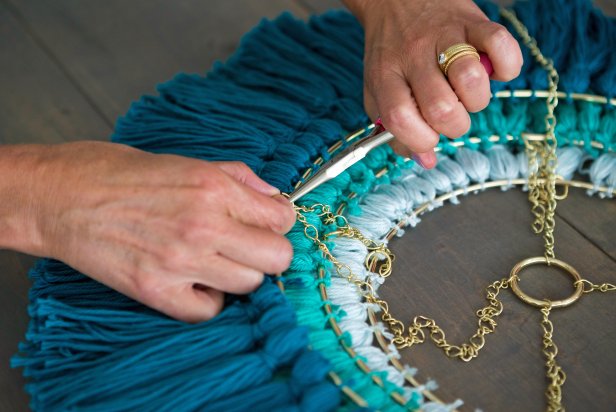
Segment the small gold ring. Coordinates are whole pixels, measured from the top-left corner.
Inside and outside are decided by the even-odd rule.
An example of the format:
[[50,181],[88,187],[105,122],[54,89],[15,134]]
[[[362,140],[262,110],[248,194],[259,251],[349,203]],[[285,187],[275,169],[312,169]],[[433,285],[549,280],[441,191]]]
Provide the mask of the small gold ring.
[[447,48],[444,52],[438,53],[437,57],[437,61],[441,70],[445,76],[447,76],[449,68],[453,62],[462,57],[467,56],[474,56],[480,62],[480,57],[477,51],[474,47],[469,44],[465,43],[459,43]]
[[[579,299],[583,292],[584,287],[581,281],[581,277],[575,268],[565,262],[555,259],[551,259],[541,256],[528,258],[516,264],[513,268],[510,275],[510,283],[512,291],[523,301],[528,304],[537,307],[543,308],[549,306],[553,308],[565,307],[571,305]],[[539,264],[544,264],[548,266],[555,266],[563,270],[573,277],[574,281],[575,290],[572,295],[564,299],[554,301],[542,300],[533,298],[523,292],[520,288],[518,284],[519,279],[518,274],[527,267]]]

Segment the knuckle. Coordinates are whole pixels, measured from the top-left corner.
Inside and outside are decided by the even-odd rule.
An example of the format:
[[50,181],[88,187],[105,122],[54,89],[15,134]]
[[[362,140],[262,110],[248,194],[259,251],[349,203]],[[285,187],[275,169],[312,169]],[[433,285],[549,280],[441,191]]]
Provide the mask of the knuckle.
[[243,282],[246,292],[250,292],[255,290],[262,284],[264,277],[263,273],[256,270],[247,270],[243,277]]
[[206,197],[223,192],[229,188],[229,178],[223,170],[210,164],[202,163],[204,164],[197,163],[188,170],[189,176],[193,177],[186,180],[190,183],[195,182],[197,187],[201,189],[198,193],[198,195]]
[[233,161],[231,162],[225,162],[228,166],[236,171],[238,175],[243,176],[248,175],[253,173],[252,169],[245,163],[240,161]]
[[185,167],[182,171],[181,177],[187,184],[191,184],[196,186],[200,186],[207,185],[212,179],[212,174],[209,165],[204,162],[190,161],[185,164]]
[[136,288],[136,292],[139,300],[143,302],[148,305],[153,305],[158,301],[162,294],[162,286],[160,282],[154,277],[147,273],[142,272],[137,275],[135,280]]
[[369,90],[374,91],[378,90],[381,83],[383,79],[387,78],[387,71],[382,64],[373,64],[366,68],[364,76],[365,78],[365,84]]
[[518,43],[508,30],[502,25],[495,23],[489,23],[487,42],[492,50],[501,50],[503,56],[507,56],[507,58],[502,61],[499,68],[500,76],[506,80],[510,80],[518,76],[521,70],[523,64],[523,60],[520,48]]
[[425,108],[422,112],[428,122],[432,125],[440,125],[451,122],[455,117],[455,103],[449,100],[441,99],[428,103]]
[[487,41],[492,47],[497,48],[505,46],[508,46],[512,39],[515,41],[507,29],[503,25],[496,23],[490,22]]
[[[470,91],[478,89],[484,85],[484,79],[487,79],[484,68],[478,64],[473,64],[465,66],[461,72],[456,74],[457,81],[461,86],[463,88]],[[485,86],[488,86],[486,81]]]
[[413,112],[406,107],[402,106],[396,106],[382,114],[382,119],[386,127],[391,130],[397,133],[404,134],[404,131],[407,131],[411,129],[413,125]]
[[161,253],[161,264],[166,270],[174,272],[178,272],[182,270],[188,262],[186,248],[182,246],[176,246],[168,245]]
[[394,78],[399,77],[398,69],[402,66],[401,60],[403,60],[398,53],[387,52],[377,60],[377,61],[371,60],[370,62],[366,62],[366,67],[364,71],[364,77],[365,83],[371,91],[376,92],[380,89],[382,84],[389,81]]

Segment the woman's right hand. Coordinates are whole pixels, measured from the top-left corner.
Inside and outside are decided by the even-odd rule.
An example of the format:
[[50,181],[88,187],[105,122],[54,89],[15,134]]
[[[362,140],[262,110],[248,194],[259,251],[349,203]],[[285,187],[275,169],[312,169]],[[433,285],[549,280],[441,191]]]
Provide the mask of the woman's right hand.
[[214,316],[222,309],[224,292],[239,294],[251,292],[261,284],[264,273],[274,273],[286,270],[292,257],[292,247],[284,235],[295,223],[295,214],[291,203],[274,188],[257,177],[245,164],[237,162],[208,162],[172,155],[151,154],[119,144],[94,142],[81,142],[40,148],[32,189],[32,222],[36,224],[37,238],[25,252],[56,258],[108,286],[172,317],[190,322],[204,321]]

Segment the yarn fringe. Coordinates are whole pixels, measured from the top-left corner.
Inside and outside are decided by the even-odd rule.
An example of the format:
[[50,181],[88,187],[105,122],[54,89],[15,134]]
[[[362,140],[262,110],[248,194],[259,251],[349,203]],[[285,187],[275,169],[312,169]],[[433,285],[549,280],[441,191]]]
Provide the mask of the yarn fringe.
[[[369,364],[385,384],[381,387],[356,367],[355,359],[342,349],[322,309],[315,269],[318,265],[331,269],[311,243],[295,228],[288,236],[297,251],[290,270],[285,276],[285,296],[268,280],[249,297],[230,297],[223,312],[210,322],[187,326],[149,309],[92,280],[61,263],[43,258],[31,271],[30,326],[11,366],[24,368],[32,410],[241,410],[352,410],[356,408],[327,378],[328,371],[336,371],[344,384],[366,399],[371,407],[385,411],[404,408],[391,400],[392,392],[407,398],[407,407],[441,411],[444,406],[424,403],[419,388],[404,387],[400,373],[387,366],[383,357],[367,347],[371,334],[359,330],[355,320],[366,312],[329,272],[323,281],[329,287],[335,317],[347,329],[341,340],[361,346],[356,355]],[[218,63],[206,76],[181,74],[158,87],[159,96],[143,96],[118,122],[111,140],[156,153],[172,153],[208,160],[237,160],[245,162],[262,178],[288,193],[317,156],[328,157],[327,147],[343,139],[345,133],[369,123],[362,107],[362,59],[363,33],[357,21],[347,12],[337,11],[314,17],[307,24],[285,13],[274,21],[263,21],[243,39],[237,52],[224,64]],[[412,202],[427,199],[450,188],[524,172],[524,162],[509,152],[521,143],[521,132],[542,132],[542,99],[500,99],[495,98],[484,112],[473,115],[471,132],[463,138],[467,149],[459,150],[442,140],[443,157],[435,171],[411,174],[389,148],[380,148],[333,181],[303,199],[338,204],[350,190],[363,194],[392,181],[413,182]],[[616,25],[585,1],[544,0],[518,3],[514,8],[546,55],[552,56],[561,75],[561,88],[568,92],[591,92],[613,97],[616,89],[616,54],[607,52],[615,47]],[[566,100],[558,108],[558,135],[562,146],[564,174],[574,173],[570,166],[575,160],[596,186],[616,186],[615,162],[616,116],[612,106]],[[493,93],[502,89],[545,88],[544,77],[527,54],[521,77],[508,84],[492,82]],[[403,212],[394,206],[373,216],[373,232],[380,232],[392,215]],[[480,5],[493,20],[500,20],[495,6],[482,1]],[[349,212],[361,211],[358,198],[347,201]],[[391,172],[377,180],[374,171],[386,165]],[[342,253],[359,253],[353,250],[336,245]],[[589,168],[586,158],[598,158]],[[493,135],[500,136],[496,143],[488,138]],[[482,138],[478,145],[470,136]],[[389,195],[378,191],[370,196]]]

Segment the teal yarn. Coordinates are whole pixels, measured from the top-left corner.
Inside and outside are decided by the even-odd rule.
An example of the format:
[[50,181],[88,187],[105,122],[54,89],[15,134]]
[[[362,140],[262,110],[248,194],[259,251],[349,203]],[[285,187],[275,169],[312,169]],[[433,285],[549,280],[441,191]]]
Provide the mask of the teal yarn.
[[[332,266],[296,226],[288,236],[295,248],[295,258],[284,278],[284,295],[269,278],[258,290],[246,297],[228,296],[224,311],[211,321],[193,326],[172,320],[96,282],[60,262],[43,259],[31,270],[30,326],[11,366],[24,368],[32,410],[127,410],[258,410],[318,411],[359,409],[328,379],[328,372],[336,372],[344,385],[358,392],[372,408],[387,411],[405,409],[391,399],[392,392],[405,395],[409,409],[423,406],[421,391],[406,393],[396,384],[387,381],[386,372],[373,372],[385,382],[382,388],[357,367],[356,360],[341,349],[339,341],[351,342],[360,338],[349,333],[337,338],[329,325],[330,317],[340,322],[351,316],[354,307],[337,306],[331,316],[325,315],[318,285],[334,286],[335,280],[328,276],[322,281],[315,278],[316,268]],[[288,193],[317,156],[330,157],[326,149],[369,121],[362,107],[362,73],[363,33],[357,21],[347,12],[330,12],[304,23],[285,13],[274,21],[263,21],[245,37],[237,51],[225,64],[217,63],[207,76],[181,74],[158,87],[158,96],[145,96],[133,104],[127,114],[118,120],[112,140],[156,153],[172,153],[208,160],[238,160],[247,163],[260,177]],[[600,93],[612,97],[616,88],[616,59],[602,50],[614,50],[615,23],[582,0],[516,3],[515,10],[538,40],[543,51],[557,60],[563,90]],[[366,193],[401,176],[411,164],[404,163],[385,146],[302,200],[335,205],[345,201],[350,213],[360,213],[359,198],[347,199],[348,192]],[[560,145],[581,145],[586,153],[595,157],[614,150],[616,139],[616,112],[612,107],[567,100],[558,105]],[[470,135],[482,138],[475,148],[485,150],[495,144],[487,139],[496,133],[503,142],[507,135],[515,136],[510,146],[520,145],[521,132],[542,130],[542,99],[495,99],[485,111],[472,116],[472,130],[464,139],[471,147]],[[542,80],[532,59],[527,54],[522,76],[508,85],[492,81],[492,89],[541,88]],[[433,182],[460,165],[443,160],[436,169],[420,178]],[[493,20],[501,21],[496,6],[481,1],[480,5]],[[615,174],[601,170],[593,172],[599,181],[613,184]],[[445,154],[457,151],[445,138],[440,144]],[[479,167],[473,176],[475,180],[488,179]],[[378,179],[375,173],[386,166],[390,173]],[[592,139],[603,144],[603,151],[590,146]],[[588,70],[576,63],[587,58]],[[330,230],[311,217],[320,230]],[[607,157],[601,164],[611,164]]]

